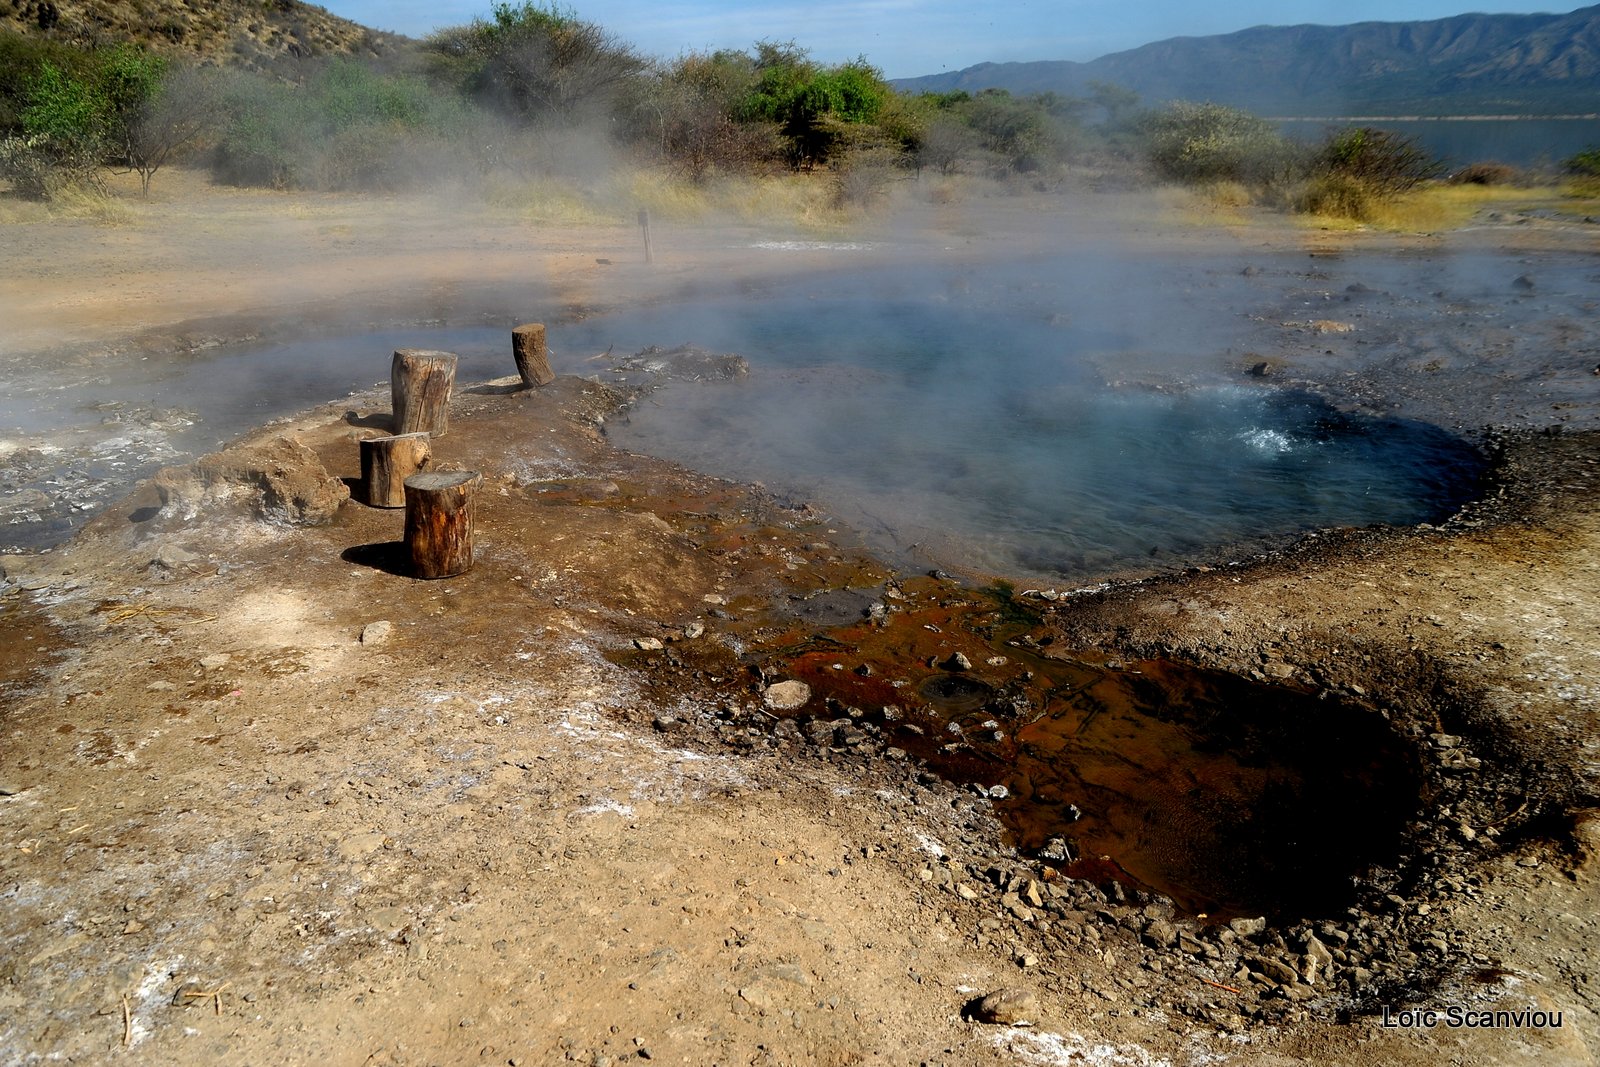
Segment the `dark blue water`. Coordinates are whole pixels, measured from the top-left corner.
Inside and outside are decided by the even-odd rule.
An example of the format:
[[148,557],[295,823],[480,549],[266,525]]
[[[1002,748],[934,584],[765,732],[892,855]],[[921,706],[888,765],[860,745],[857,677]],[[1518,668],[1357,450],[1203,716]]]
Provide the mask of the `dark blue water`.
[[1290,137],[1317,142],[1327,131],[1351,125],[1373,126],[1416,138],[1419,144],[1453,170],[1474,162],[1495,161],[1518,167],[1557,169],[1566,160],[1588,148],[1600,146],[1600,117],[1564,119],[1539,118],[1492,120],[1389,119],[1336,123],[1324,119],[1280,120],[1280,128]]

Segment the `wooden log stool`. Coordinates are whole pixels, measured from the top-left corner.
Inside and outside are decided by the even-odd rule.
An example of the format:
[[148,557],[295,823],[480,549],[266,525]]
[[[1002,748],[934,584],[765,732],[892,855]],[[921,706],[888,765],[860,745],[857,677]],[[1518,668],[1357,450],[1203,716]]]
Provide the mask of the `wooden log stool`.
[[439,351],[403,349],[394,351],[391,372],[393,432],[396,436],[425,431],[436,438],[446,435],[448,427],[448,406],[457,368],[458,358],[455,354]]
[[549,364],[546,340],[546,329],[543,324],[532,323],[516,326],[512,332],[513,352],[519,375],[525,388],[547,385],[554,381],[555,375]]
[[472,504],[474,494],[482,484],[481,474],[468,471],[436,471],[413,475],[404,480],[405,515],[404,540],[413,576],[425,579],[444,578],[468,572],[473,564],[473,537]]
[[412,475],[426,471],[431,461],[430,435],[424,431],[400,435],[384,436],[362,440],[360,444],[361,476],[368,506],[384,508],[399,508],[405,506],[404,480]]

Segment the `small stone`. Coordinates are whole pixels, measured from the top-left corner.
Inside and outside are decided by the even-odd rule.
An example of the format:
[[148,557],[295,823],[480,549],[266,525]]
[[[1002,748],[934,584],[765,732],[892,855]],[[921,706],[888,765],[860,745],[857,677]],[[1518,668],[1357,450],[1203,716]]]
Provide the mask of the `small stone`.
[[1040,1002],[1036,994],[1030,990],[1015,988],[1004,988],[989,993],[978,1000],[972,1007],[972,1015],[981,1022],[1004,1025],[1031,1025],[1039,1016]]
[[227,665],[231,659],[230,655],[225,653],[219,653],[204,657],[199,661],[199,665],[203,668],[209,671],[219,669]]
[[393,628],[392,622],[385,620],[380,620],[365,625],[362,629],[360,635],[360,642],[364,645],[375,645],[385,643],[392,634]]
[[683,631],[683,635],[686,640],[695,640],[701,638],[705,632],[705,625],[699,622],[693,622],[684,627]]
[[664,649],[664,644],[660,639],[652,637],[635,638],[633,644],[635,648],[641,651],[660,651]]
[[121,932],[124,934],[136,934],[140,932],[144,929],[144,925],[136,919],[130,919],[125,925]]
[[1520,290],[1531,290],[1535,287],[1535,283],[1529,274],[1522,274],[1513,280],[1512,286]]
[[150,562],[150,566],[172,571],[178,570],[190,564],[198,563],[202,557],[175,545],[165,544],[159,548]]
[[1020,893],[1021,899],[1029,905],[1035,908],[1043,907],[1044,901],[1043,887],[1037,880],[1029,879],[1023,887]]
[[972,669],[973,665],[971,661],[967,656],[960,652],[956,652],[943,662],[943,666],[947,669],[953,671],[968,671]]
[[767,687],[764,693],[764,701],[768,707],[778,710],[794,710],[804,706],[811,698],[811,688],[805,683],[798,680],[786,680]]
[[979,894],[965,883],[960,883],[955,886],[955,891],[958,896],[965,900],[971,901],[977,898]]

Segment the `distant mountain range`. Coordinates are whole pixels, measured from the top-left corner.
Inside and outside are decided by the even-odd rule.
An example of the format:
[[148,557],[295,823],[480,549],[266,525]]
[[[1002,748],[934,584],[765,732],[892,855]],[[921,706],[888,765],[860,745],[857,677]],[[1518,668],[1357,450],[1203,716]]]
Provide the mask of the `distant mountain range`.
[[1147,105],[1174,99],[1211,100],[1269,115],[1311,117],[1355,115],[1546,114],[1600,113],[1600,4],[1564,14],[1464,15],[1429,21],[1360,23],[1343,26],[1261,26],[1226,35],[1173,38],[1086,62],[1050,61],[978,65],[954,72],[894,81],[899,89],[915,92],[1002,88],[1021,95],[1052,91],[1071,96],[1086,95],[1095,81],[1135,90]]

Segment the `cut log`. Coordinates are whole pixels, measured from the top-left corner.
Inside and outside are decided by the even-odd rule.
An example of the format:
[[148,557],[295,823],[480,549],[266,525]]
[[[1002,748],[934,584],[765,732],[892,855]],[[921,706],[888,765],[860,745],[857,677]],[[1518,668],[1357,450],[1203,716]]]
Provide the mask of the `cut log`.
[[372,507],[397,508],[405,506],[404,480],[426,470],[431,460],[430,435],[424,431],[366,439],[360,442],[361,470],[366,502]]
[[402,349],[394,352],[391,374],[394,435],[402,435],[417,432],[428,432],[435,438],[444,436],[448,428],[448,406],[458,363],[456,354],[438,351]]
[[414,576],[426,579],[443,578],[466,573],[473,565],[473,533],[472,510],[473,496],[482,483],[482,476],[476,472],[451,471],[416,474],[404,480],[405,514],[404,540]]
[[524,386],[528,388],[547,385],[554,381],[555,375],[549,364],[546,340],[546,329],[543,324],[531,323],[515,327],[512,332],[513,352],[519,375]]

